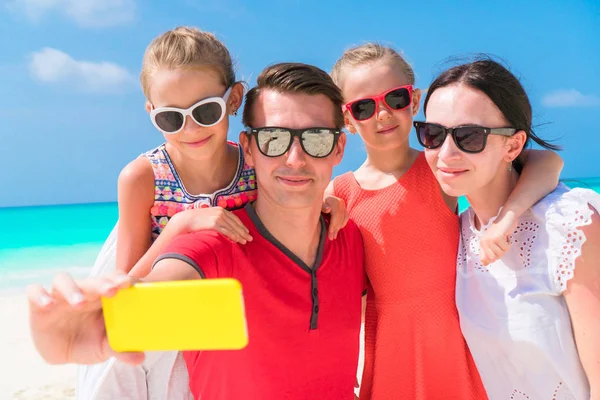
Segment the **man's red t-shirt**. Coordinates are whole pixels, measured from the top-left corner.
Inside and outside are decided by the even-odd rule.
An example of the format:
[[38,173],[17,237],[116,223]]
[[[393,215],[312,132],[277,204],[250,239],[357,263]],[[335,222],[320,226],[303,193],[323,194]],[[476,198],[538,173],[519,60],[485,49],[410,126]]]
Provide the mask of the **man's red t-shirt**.
[[[191,390],[196,399],[209,400],[273,399],[310,400],[314,399],[343,400],[353,398],[358,359],[362,293],[365,286],[364,257],[361,233],[351,220],[334,241],[328,240],[325,220],[321,217],[321,236],[315,264],[312,269],[282,245],[268,232],[250,204],[246,208],[234,212],[249,229],[254,240],[244,245],[238,244],[213,231],[201,231],[179,236],[168,245],[159,259],[176,258],[187,262],[198,271],[201,277],[210,278],[234,277],[242,283],[250,344],[245,349],[237,351],[189,351],[184,354],[189,373]],[[194,316],[192,303],[190,307],[190,319]]]

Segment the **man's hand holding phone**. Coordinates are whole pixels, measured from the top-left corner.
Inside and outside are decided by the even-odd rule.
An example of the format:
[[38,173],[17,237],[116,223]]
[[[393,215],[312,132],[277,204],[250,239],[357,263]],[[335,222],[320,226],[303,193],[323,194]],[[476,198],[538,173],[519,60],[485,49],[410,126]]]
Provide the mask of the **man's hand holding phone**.
[[87,364],[99,363],[113,356],[121,361],[132,364],[140,364],[144,359],[144,354],[137,352],[116,352],[109,346],[102,309],[102,296],[110,298],[120,290],[134,285],[134,278],[121,274],[97,278],[92,278],[77,282],[67,274],[60,274],[55,278],[49,291],[40,285],[33,285],[28,288],[27,293],[29,303],[31,332],[34,345],[44,360],[51,364],[64,364],[68,363]]
[[241,285],[236,279],[201,279],[160,282],[140,282],[126,274],[116,273],[110,276],[93,278],[77,281],[67,274],[58,275],[54,280],[50,292],[39,285],[29,286],[28,294],[32,338],[36,348],[44,360],[52,364],[64,364],[68,363],[87,364],[100,363],[113,356],[128,364],[140,364],[144,359],[143,351],[192,350],[235,350],[244,348],[248,342],[248,336]]

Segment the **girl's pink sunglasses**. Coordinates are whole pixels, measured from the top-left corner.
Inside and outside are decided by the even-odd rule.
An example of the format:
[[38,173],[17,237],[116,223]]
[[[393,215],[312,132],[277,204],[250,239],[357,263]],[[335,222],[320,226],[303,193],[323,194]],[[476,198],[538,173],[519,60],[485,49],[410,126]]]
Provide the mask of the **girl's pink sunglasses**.
[[360,121],[364,121],[369,119],[374,116],[377,109],[377,104],[382,101],[392,110],[401,110],[409,106],[412,102],[413,85],[406,85],[404,86],[396,87],[377,96],[369,97],[356,100],[345,104],[344,109],[349,111],[355,120]]

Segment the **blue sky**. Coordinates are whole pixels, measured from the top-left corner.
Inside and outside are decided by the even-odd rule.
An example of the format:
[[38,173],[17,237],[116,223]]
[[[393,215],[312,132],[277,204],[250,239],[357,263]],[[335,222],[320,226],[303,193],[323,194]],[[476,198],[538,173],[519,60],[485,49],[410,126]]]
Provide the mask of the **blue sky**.
[[[144,99],[137,81],[144,49],[154,36],[179,25],[192,25],[213,32],[225,42],[238,64],[238,76],[252,84],[261,69],[272,62],[297,61],[315,64],[328,71],[346,47],[366,41],[381,41],[402,50],[416,71],[418,87],[427,87],[448,57],[485,52],[505,59],[515,73],[521,77],[533,103],[536,124],[546,123],[537,133],[545,139],[556,139],[564,148],[564,178],[600,176],[598,131],[600,126],[600,3],[596,0],[465,1],[392,1],[374,2],[349,0],[334,2],[307,0],[168,0],[4,0],[0,2],[0,104],[2,162],[4,190],[0,206],[115,201],[118,171],[138,154],[161,143],[163,137],[153,128],[144,110]],[[345,158],[335,173],[357,168],[365,158],[364,149],[357,137],[350,138]],[[239,117],[233,119],[230,137],[235,140],[242,126]]]

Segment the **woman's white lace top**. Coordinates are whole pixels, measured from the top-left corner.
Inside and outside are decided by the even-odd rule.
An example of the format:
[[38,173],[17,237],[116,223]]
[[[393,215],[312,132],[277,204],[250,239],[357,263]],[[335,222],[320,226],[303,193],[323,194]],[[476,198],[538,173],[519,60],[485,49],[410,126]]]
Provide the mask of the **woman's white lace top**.
[[481,264],[479,256],[479,240],[487,225],[481,231],[475,230],[473,209],[468,209],[461,216],[461,237],[457,263],[457,284],[456,297],[462,331],[471,351],[490,400],[533,399],[538,400],[589,400],[589,385],[579,360],[567,307],[562,295],[574,273],[576,260],[586,239],[580,228],[591,223],[593,208],[600,211],[600,195],[588,189],[569,189],[561,183],[554,192],[544,198],[522,216],[511,238],[511,248],[503,258],[487,266]]

